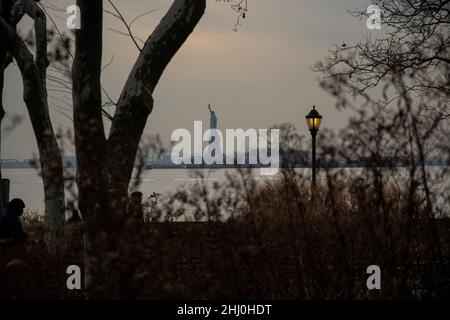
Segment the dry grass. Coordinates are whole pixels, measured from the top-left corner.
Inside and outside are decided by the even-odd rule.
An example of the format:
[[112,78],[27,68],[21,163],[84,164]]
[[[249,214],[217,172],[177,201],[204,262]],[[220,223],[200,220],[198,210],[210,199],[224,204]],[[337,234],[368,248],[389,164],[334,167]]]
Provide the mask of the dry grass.
[[[209,222],[171,222],[143,223],[125,220],[121,229],[110,233],[117,243],[115,251],[105,251],[111,259],[110,269],[92,290],[70,291],[66,289],[66,267],[72,264],[83,266],[81,227],[68,226],[66,230],[66,249],[60,258],[45,253],[42,238],[42,223],[35,218],[24,222],[32,240],[22,247],[15,248],[15,257],[9,253],[9,258],[21,259],[2,267],[0,297],[15,298],[47,298],[70,299],[96,298],[155,299],[427,299],[444,299],[449,297],[449,221],[429,219],[426,209],[418,194],[392,187],[385,187],[381,193],[374,187],[358,185],[358,181],[350,181],[351,188],[346,188],[336,179],[318,187],[312,200],[310,187],[302,182],[287,169],[283,180],[267,184],[247,186],[235,177],[215,191],[216,197],[200,192],[197,186],[190,191],[184,190],[184,197],[177,193],[172,199],[184,200],[186,206],[177,208],[178,218],[184,214],[192,203],[196,203],[196,216],[209,217]],[[382,271],[382,290],[368,291],[366,285],[366,267],[374,264],[380,266]],[[214,222],[224,209],[234,217],[226,222]],[[230,193],[231,184],[240,196],[237,202]],[[161,207],[173,210],[174,202]],[[201,198],[205,201],[204,206],[200,206]]]

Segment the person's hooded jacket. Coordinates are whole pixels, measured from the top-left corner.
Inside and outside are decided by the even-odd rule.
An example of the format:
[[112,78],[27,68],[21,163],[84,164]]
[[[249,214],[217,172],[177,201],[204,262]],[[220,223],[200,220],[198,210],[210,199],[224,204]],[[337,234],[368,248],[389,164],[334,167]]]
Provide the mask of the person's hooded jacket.
[[19,199],[13,199],[8,203],[6,211],[0,216],[0,239],[23,239],[27,238],[27,233],[23,232],[22,225],[20,221],[20,216],[22,215],[25,205],[23,201]]

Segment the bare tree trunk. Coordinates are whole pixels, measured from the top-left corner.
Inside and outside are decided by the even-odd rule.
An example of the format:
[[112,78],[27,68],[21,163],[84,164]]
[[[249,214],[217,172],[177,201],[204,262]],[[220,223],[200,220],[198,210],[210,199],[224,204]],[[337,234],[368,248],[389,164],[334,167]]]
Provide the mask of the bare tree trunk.
[[[167,65],[191,33],[203,15],[206,5],[206,0],[175,0],[167,13],[147,41],[131,73],[120,97],[112,123],[112,127],[108,139],[105,138],[102,115],[101,87],[100,83],[102,48],[102,22],[103,8],[101,0],[78,0],[77,4],[81,10],[81,29],[76,31],[76,51],[72,71],[75,139],[77,158],[77,181],[80,207],[85,223],[85,287],[92,287],[100,270],[99,266],[105,264],[100,255],[98,238],[108,233],[120,231],[119,224],[123,221],[128,195],[128,189],[140,140],[148,117],[153,107],[153,91]],[[114,250],[118,234],[109,235],[109,249]]]
[[[3,105],[3,99],[4,77],[4,72],[7,66],[6,55],[7,54],[6,49],[2,47],[0,50],[0,158],[1,160],[2,130],[2,124],[5,114],[6,114]],[[0,17],[2,17],[9,22],[10,16],[9,18],[11,7],[11,0],[0,0]],[[1,164],[0,166],[0,214],[3,213],[4,208],[3,207],[3,194],[2,171]],[[0,35],[0,43],[3,43],[4,37]]]
[[[37,142],[41,167],[41,173],[44,185],[45,205],[45,231],[46,243],[51,250],[57,249],[54,246],[59,246],[63,233],[63,228],[65,220],[64,185],[62,159],[61,152],[57,143],[49,115],[47,101],[42,92],[36,66],[22,61],[23,56],[20,53],[16,58],[24,80],[24,100],[28,110]],[[28,58],[32,58],[31,53]]]
[[175,0],[170,8],[147,41],[131,72],[119,99],[109,135],[107,149],[107,171],[112,174],[107,174],[110,193],[115,195],[119,202],[117,206],[123,206],[123,199],[126,195],[132,172],[140,140],[148,118],[153,108],[154,101],[152,96],[155,88],[166,67],[193,31],[203,15],[206,7],[206,0]]
[[45,205],[45,239],[48,247],[52,252],[60,247],[62,238],[65,219],[64,185],[62,159],[61,153],[53,129],[49,114],[46,87],[46,69],[48,65],[47,54],[46,21],[45,15],[33,1],[21,1],[24,6],[23,12],[28,14],[35,22],[36,46],[35,61],[31,53],[12,27],[0,16],[0,33],[7,39],[6,43],[8,52],[13,56],[17,63],[22,75],[24,91],[23,98],[29,114],[39,150],[42,176],[44,185]]
[[104,227],[108,217],[107,206],[107,190],[102,171],[103,160],[105,156],[106,142],[102,117],[101,82],[100,84],[102,49],[102,27],[103,5],[101,0],[78,0],[77,4],[82,12],[81,19],[81,29],[76,31],[76,49],[72,71],[75,141],[77,160],[77,178],[79,207],[84,220],[85,228],[84,236],[85,278],[85,288],[94,287],[98,272],[98,262],[101,252],[98,247],[96,239]]
[[[3,119],[5,115],[5,111],[3,107],[3,103],[2,99],[4,83],[5,56],[4,51],[0,49],[0,160],[1,158],[1,154],[2,154],[1,150],[2,140],[2,125]],[[1,163],[0,166],[0,214],[4,213],[3,212],[3,191],[2,172]]]

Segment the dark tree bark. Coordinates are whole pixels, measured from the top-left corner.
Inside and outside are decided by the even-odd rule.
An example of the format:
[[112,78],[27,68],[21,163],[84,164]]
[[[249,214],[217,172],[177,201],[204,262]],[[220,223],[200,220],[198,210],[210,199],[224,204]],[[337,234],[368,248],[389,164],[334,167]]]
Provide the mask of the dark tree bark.
[[46,86],[46,71],[48,64],[47,56],[46,19],[45,15],[33,0],[24,0],[15,3],[17,7],[13,7],[15,15],[11,18],[13,25],[20,20],[24,13],[34,19],[36,39],[36,51],[34,57],[25,44],[18,36],[13,27],[0,17],[0,33],[5,39],[6,48],[16,61],[22,75],[24,91],[23,96],[31,121],[38,147],[44,188],[45,204],[45,225],[46,229],[45,236],[48,248],[52,251],[57,250],[62,240],[65,217],[64,184],[61,152],[57,142],[49,115]]
[[109,135],[107,149],[107,164],[105,168],[112,174],[107,174],[110,191],[118,202],[114,205],[124,209],[128,185],[130,181],[138,147],[147,119],[153,108],[153,100],[152,96],[155,88],[167,65],[192,32],[204,13],[207,1],[201,0],[176,0],[147,41],[131,72],[119,99]]
[[101,73],[102,41],[102,20],[103,6],[101,0],[78,0],[77,4],[81,10],[81,29],[76,31],[76,48],[72,71],[75,141],[77,161],[77,178],[79,205],[84,221],[85,229],[84,241],[85,245],[85,285],[90,288],[93,284],[93,277],[96,272],[96,260],[99,254],[95,247],[95,241],[100,224],[105,221],[108,216],[107,207],[107,192],[102,171],[103,160],[105,156],[106,142],[102,118],[100,77]]
[[[85,223],[85,286],[90,287],[94,284],[99,265],[100,252],[98,242],[99,235],[108,234],[108,230],[118,230],[117,226],[124,220],[129,185],[139,144],[147,119],[153,108],[153,92],[167,65],[192,32],[204,13],[207,0],[175,0],[168,11],[147,41],[132,70],[118,102],[108,139],[105,138],[102,116],[101,87],[100,83],[102,48],[102,19],[103,9],[101,0],[78,0],[77,4],[81,10],[81,29],[76,31],[76,50],[73,68],[74,125],[77,157],[77,179],[80,207]],[[110,240],[117,239],[117,233]]]
[[[7,66],[7,53],[6,48],[0,47],[0,159],[1,157],[1,153],[2,131],[2,124],[4,117],[6,113],[3,104],[3,99],[4,77],[4,72]],[[9,23],[10,19],[10,15],[12,3],[12,0],[0,0],[0,17],[2,17]],[[2,170],[0,165],[0,215],[3,211],[3,184],[1,183],[2,179]],[[0,33],[0,43],[4,43],[5,39]]]

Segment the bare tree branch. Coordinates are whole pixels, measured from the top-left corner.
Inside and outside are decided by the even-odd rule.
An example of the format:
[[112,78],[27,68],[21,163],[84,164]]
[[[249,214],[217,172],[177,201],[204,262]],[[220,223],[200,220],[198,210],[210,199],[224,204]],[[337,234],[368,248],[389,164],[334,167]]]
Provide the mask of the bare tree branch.
[[124,174],[111,176],[111,179],[115,180],[117,185],[127,185],[130,179],[139,142],[145,126],[147,119],[153,108],[153,101],[152,94],[167,65],[192,32],[204,13],[206,6],[206,0],[175,0],[166,14],[148,39],[131,72],[119,99],[109,135],[107,152],[110,166],[109,171],[114,172],[120,171]]
[[141,53],[142,49],[138,44],[131,30],[131,27],[125,19],[112,0],[108,0],[108,3],[112,6],[116,13],[112,15],[118,18],[118,19],[122,21],[124,25],[127,30],[128,34],[137,48]]
[[[316,64],[313,70],[321,72],[324,76],[321,85],[333,94],[337,94],[339,90],[347,92],[354,96],[359,96],[387,83],[402,81],[409,92],[434,100],[435,108],[441,101],[449,108],[450,102],[450,0],[400,0],[396,1],[382,0],[375,0],[374,4],[379,6],[383,15],[383,27],[386,35],[377,38],[369,37],[363,41],[352,45],[344,44],[335,46],[330,55],[322,61]],[[363,11],[352,11],[352,15],[359,18],[367,18],[367,13]],[[386,85],[382,93],[386,97],[388,91]]]
[[63,227],[65,219],[64,186],[61,152],[56,139],[49,114],[47,96],[42,77],[44,71],[41,57],[37,57],[36,64],[31,53],[12,27],[6,23],[4,19],[0,16],[0,33],[5,40],[7,49],[12,55],[16,61],[22,74],[23,84],[23,97],[29,114],[39,150],[44,185],[45,203],[45,217],[46,227],[48,231],[46,234],[47,244],[50,250],[58,249],[63,231]]

